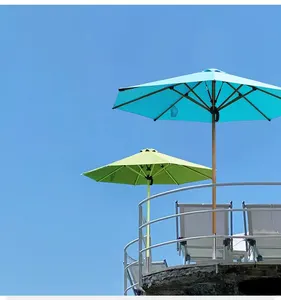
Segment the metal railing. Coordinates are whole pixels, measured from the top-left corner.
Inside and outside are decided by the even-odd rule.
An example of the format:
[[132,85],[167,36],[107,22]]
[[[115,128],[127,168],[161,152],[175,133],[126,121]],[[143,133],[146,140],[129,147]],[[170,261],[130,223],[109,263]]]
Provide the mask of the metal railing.
[[[255,186],[281,186],[281,182],[242,182],[240,183],[226,183],[206,184],[183,187],[153,195],[152,196],[141,201],[138,206],[139,208],[139,215],[138,238],[127,244],[124,249],[124,294],[126,295],[129,290],[136,288],[141,290],[144,272],[143,271],[143,254],[147,251],[164,246],[192,240],[211,238],[215,239],[220,238],[245,239],[245,235],[237,236],[239,235],[213,235],[197,236],[172,240],[167,241],[146,247],[143,247],[143,229],[152,224],[159,223],[164,221],[182,216],[213,212],[212,209],[204,210],[191,211],[167,216],[155,219],[149,222],[145,222],[143,218],[143,205],[152,200],[168,195],[191,190],[209,188],[214,186],[219,187]],[[128,286],[128,271],[131,265],[138,265],[139,270],[138,275],[138,281]],[[128,264],[128,248],[138,242],[138,256],[132,264]],[[250,209],[243,206],[242,208],[215,209],[214,211],[219,212],[227,211],[230,212],[244,212]],[[251,208],[251,211],[268,211],[273,210],[273,208]],[[253,239],[266,236],[262,235],[247,235],[247,239]],[[148,261],[146,273],[149,273],[150,260]],[[270,237],[281,237],[281,235],[270,235]],[[274,210],[281,210],[281,209],[274,208]],[[215,254],[217,249],[216,248],[214,252]],[[214,262],[216,261],[216,256]]]
[[138,282],[136,283],[131,282],[131,284],[128,288],[128,273],[129,269],[132,265],[137,264],[139,263],[137,259],[135,262],[128,264],[128,256],[129,256],[127,251],[129,247],[138,242],[138,239],[135,239],[127,244],[124,248],[124,263],[123,261],[124,267],[124,295],[127,295],[127,292],[132,289],[138,286],[139,284]]

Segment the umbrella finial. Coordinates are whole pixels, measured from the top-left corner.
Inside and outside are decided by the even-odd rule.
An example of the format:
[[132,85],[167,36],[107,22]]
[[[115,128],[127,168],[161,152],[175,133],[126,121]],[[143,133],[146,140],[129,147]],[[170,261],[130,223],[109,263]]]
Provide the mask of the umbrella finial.
[[157,150],[150,148],[147,148],[140,150],[140,152],[159,152]]
[[211,68],[203,70],[203,72],[213,72],[224,73],[226,73],[218,69],[214,68]]

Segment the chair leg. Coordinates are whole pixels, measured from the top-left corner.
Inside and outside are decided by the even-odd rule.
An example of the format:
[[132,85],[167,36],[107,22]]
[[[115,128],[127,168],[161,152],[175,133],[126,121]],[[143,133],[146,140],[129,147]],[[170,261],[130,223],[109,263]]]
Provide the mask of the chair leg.
[[243,255],[244,262],[248,262],[249,260],[249,256],[248,252],[244,252],[246,253]]
[[253,258],[255,262],[259,262],[263,261],[263,259],[262,254],[261,256],[256,245],[256,241],[253,239],[249,239],[248,241],[249,245],[249,249],[252,250],[253,256]]
[[189,254],[186,254],[185,259],[186,262],[187,260],[189,265],[190,263],[191,258]]
[[183,246],[182,244],[182,246],[183,250],[182,248],[183,255],[184,265],[186,265],[187,261],[189,265],[190,262],[190,258],[191,260],[190,256],[187,251],[186,245]]
[[232,239],[228,238],[223,241],[224,248],[223,249],[223,257],[224,261],[230,262],[232,257],[231,252],[231,240]]

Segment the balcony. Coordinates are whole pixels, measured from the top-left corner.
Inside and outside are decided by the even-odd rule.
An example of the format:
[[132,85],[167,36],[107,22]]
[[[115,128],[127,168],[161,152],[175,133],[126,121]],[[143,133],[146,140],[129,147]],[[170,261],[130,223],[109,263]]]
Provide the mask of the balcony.
[[[215,210],[213,210],[209,200],[207,204],[193,203],[191,196],[185,196],[185,201],[180,202],[174,200],[180,194],[196,190],[200,191],[212,188],[213,184],[196,185],[184,187],[154,195],[144,200],[139,203],[138,231],[137,238],[126,245],[124,249],[124,294],[145,295],[281,295],[281,204],[280,200],[281,195],[280,182],[246,182],[242,183],[216,183],[217,189],[231,190],[235,189],[235,193],[224,192],[220,200],[225,199],[231,199],[231,201],[219,202]],[[150,200],[155,210],[160,212],[163,201],[173,201],[174,212],[168,215],[155,218],[147,223],[143,214],[143,207]],[[253,200],[262,190],[266,196],[265,205]],[[212,235],[212,215],[216,220],[217,228],[216,235]],[[152,228],[149,240],[145,234],[148,225]],[[174,238],[170,238],[170,232],[174,232]],[[272,199],[271,193],[278,198]],[[252,190],[245,193],[245,188]],[[243,190],[239,195],[236,190]],[[270,196],[273,203],[270,203]]]

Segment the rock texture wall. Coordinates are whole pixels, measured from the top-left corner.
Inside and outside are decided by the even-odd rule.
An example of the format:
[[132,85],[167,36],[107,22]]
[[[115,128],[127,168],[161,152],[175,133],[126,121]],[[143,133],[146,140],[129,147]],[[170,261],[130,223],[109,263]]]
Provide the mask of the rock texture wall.
[[169,268],[167,270],[151,274],[144,277],[142,287],[147,295],[281,295],[281,264],[266,264],[262,263],[254,264],[238,263],[236,264],[202,265],[201,266],[191,265]]

